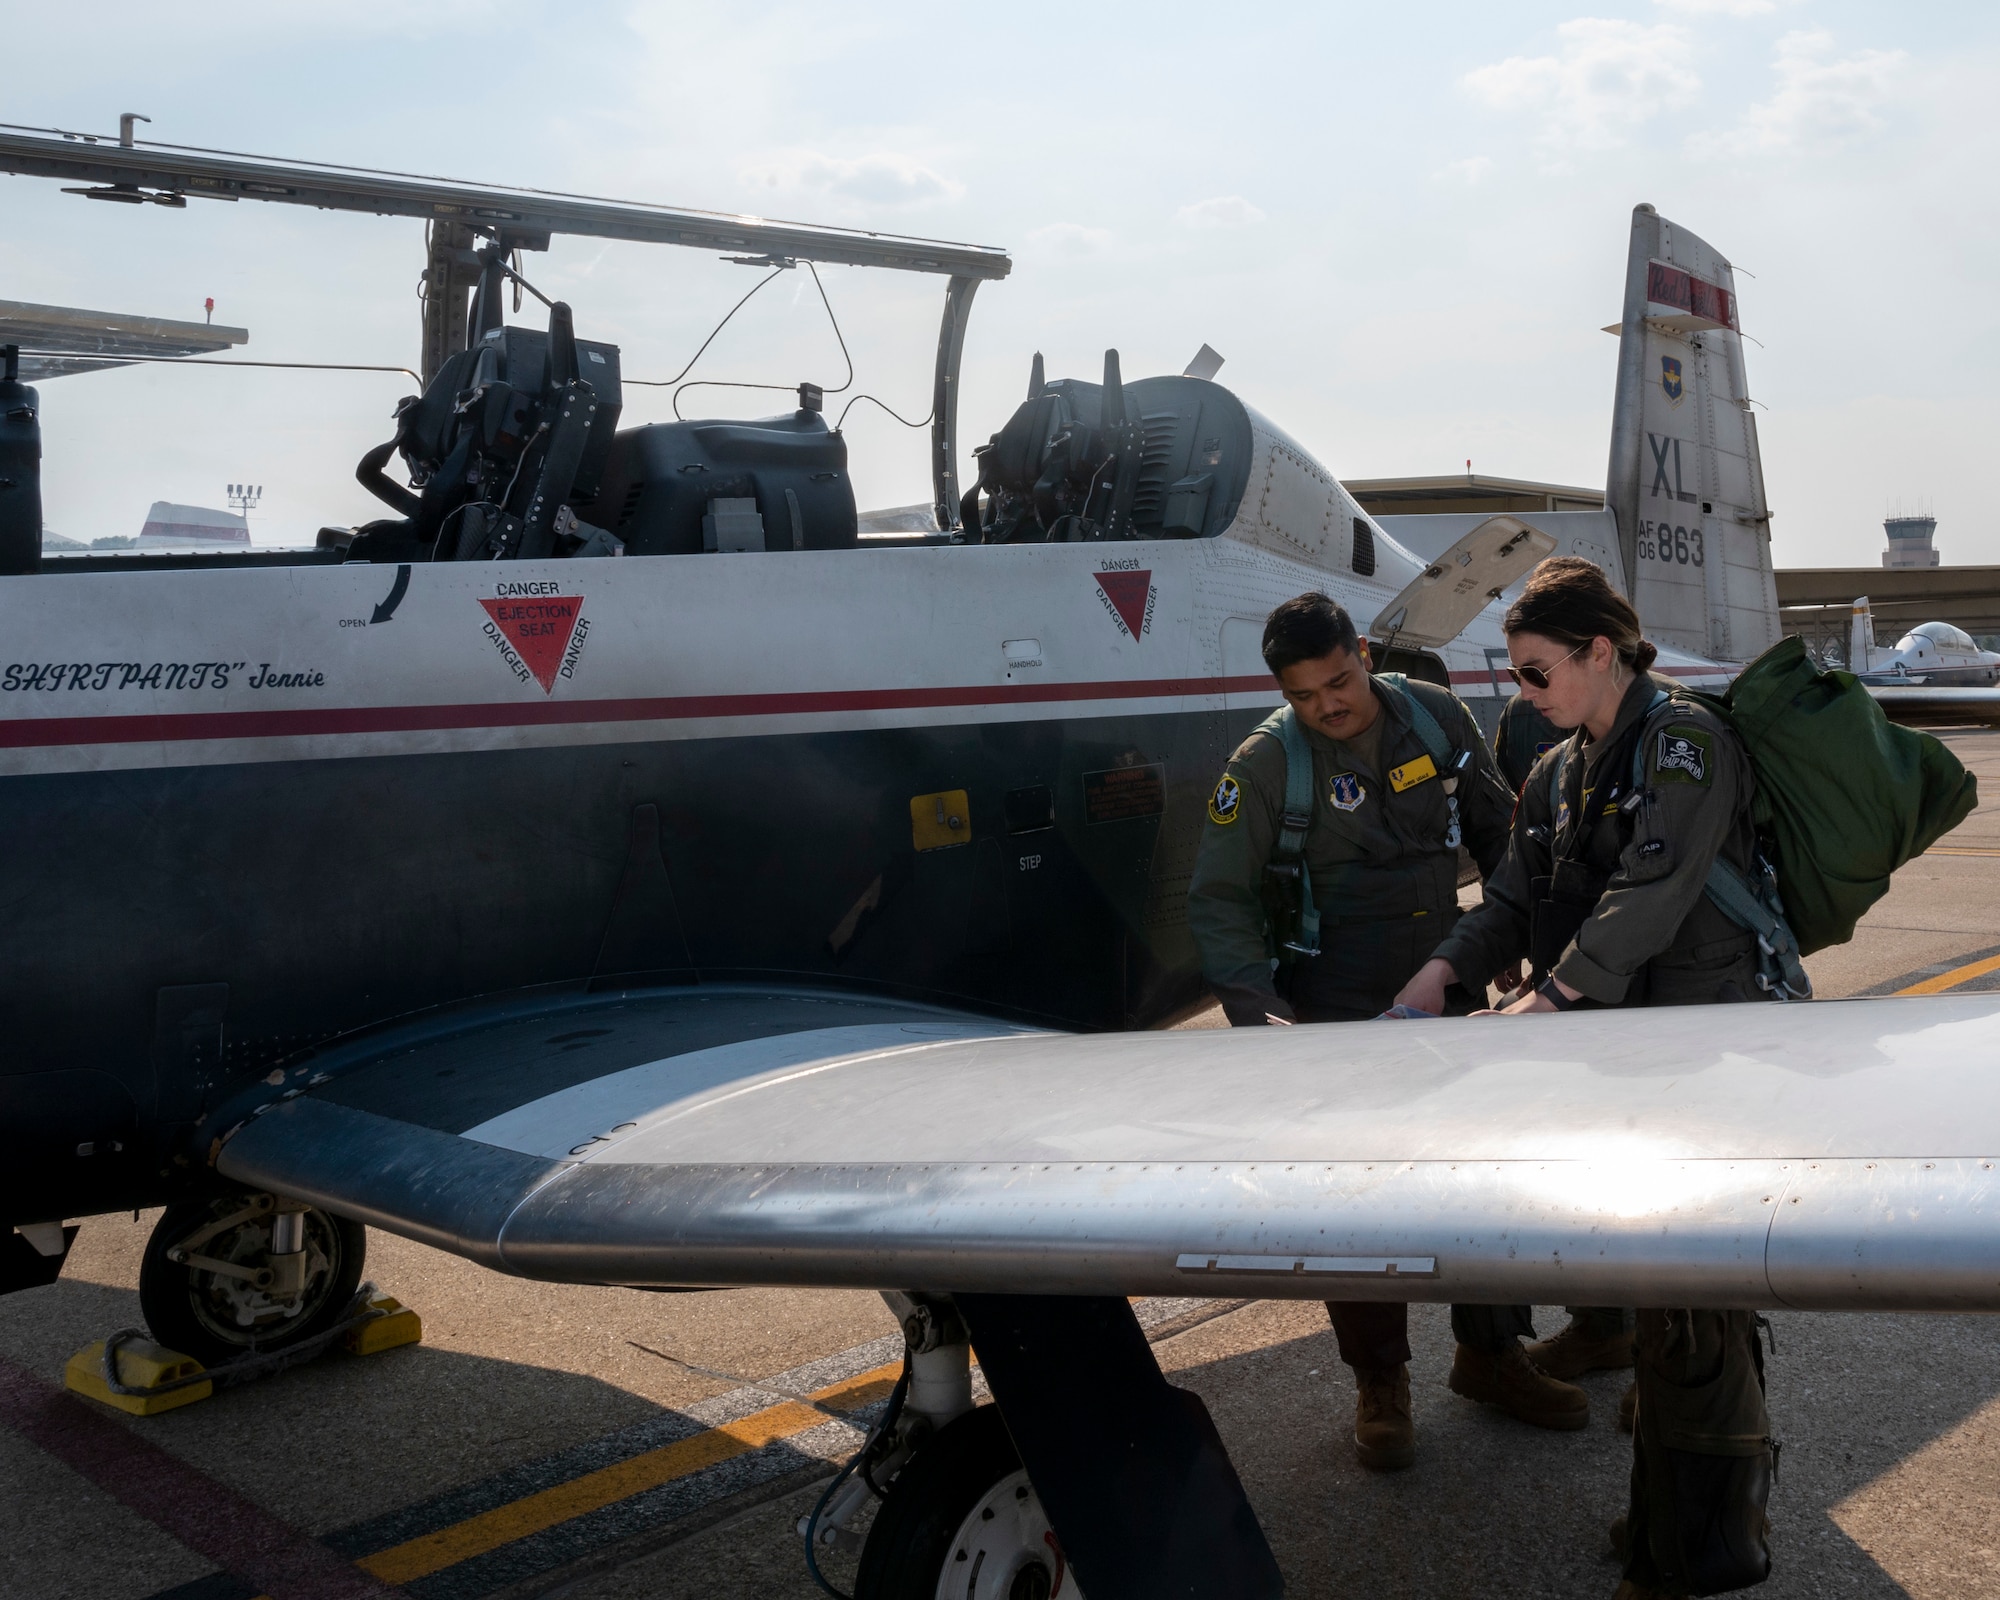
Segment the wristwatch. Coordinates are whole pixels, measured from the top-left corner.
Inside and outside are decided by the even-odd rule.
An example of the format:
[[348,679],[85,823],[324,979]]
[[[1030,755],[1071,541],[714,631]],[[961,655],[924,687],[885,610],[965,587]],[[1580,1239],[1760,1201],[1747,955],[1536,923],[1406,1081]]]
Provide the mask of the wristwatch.
[[1548,1000],[1558,1011],[1565,1011],[1575,1008],[1580,1000],[1571,998],[1564,994],[1552,975],[1539,985],[1536,992]]

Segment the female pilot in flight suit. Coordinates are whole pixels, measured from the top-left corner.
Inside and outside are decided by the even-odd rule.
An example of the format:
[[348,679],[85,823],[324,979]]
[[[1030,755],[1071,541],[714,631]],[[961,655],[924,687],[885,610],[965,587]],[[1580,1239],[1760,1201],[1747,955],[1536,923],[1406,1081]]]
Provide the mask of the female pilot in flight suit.
[[[1503,1014],[1548,1013],[1583,1006],[1673,1005],[1746,1000],[1758,994],[1756,941],[1706,898],[1706,877],[1718,855],[1749,876],[1755,851],[1752,771],[1734,730],[1709,708],[1674,696],[1675,683],[1648,671],[1657,651],[1641,637],[1636,613],[1592,562],[1560,557],[1538,566],[1504,621],[1510,659],[1524,699],[1572,736],[1537,760],[1522,790],[1505,856],[1486,884],[1484,904],[1463,917],[1397,999],[1438,1013],[1448,983],[1479,980],[1526,956],[1537,986]],[[1636,1330],[1638,1406],[1625,1571],[1617,1600],[1714,1593],[1763,1581],[1769,1570],[1763,1515],[1774,1459],[1752,1312],[1640,1310]]]

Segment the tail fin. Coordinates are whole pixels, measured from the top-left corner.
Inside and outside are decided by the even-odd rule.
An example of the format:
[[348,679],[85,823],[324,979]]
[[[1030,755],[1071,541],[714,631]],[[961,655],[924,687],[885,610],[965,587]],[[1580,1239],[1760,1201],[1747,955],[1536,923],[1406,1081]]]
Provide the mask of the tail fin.
[[1872,613],[1869,598],[1863,595],[1854,601],[1852,607],[1847,657],[1848,670],[1855,673],[1864,673],[1870,670],[1874,642]]
[[1626,586],[1650,638],[1721,660],[1747,661],[1778,641],[1779,627],[1769,523],[1755,421],[1750,408],[1732,269],[1710,245],[1641,204],[1634,209],[1622,321],[1616,329],[1621,339],[1607,486],[1608,505],[1616,517]]

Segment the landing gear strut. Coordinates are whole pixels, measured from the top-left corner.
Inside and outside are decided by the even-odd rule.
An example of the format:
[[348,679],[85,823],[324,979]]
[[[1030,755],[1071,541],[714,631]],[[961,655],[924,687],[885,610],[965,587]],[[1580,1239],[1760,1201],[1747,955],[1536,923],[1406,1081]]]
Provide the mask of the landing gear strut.
[[913,1466],[898,1478],[867,1537],[854,1600],[944,1600],[1077,1600],[1078,1591],[1056,1539],[997,1408],[988,1405],[969,1412],[930,1440]]
[[[1121,1297],[958,1294],[953,1297],[886,1296],[903,1317],[912,1363],[909,1393],[893,1453],[871,1452],[875,1484],[900,1467],[862,1548],[855,1600],[1073,1600],[1083,1584],[1097,1600],[1277,1600],[1283,1581],[1227,1454],[1201,1399],[1166,1382],[1127,1301]],[[938,1430],[917,1410],[927,1353],[935,1374],[965,1373],[956,1411]],[[995,1405],[970,1409],[969,1341],[975,1340]],[[841,1527],[865,1505],[866,1486],[838,1520]],[[836,1533],[828,1547],[853,1541]]]
[[327,1329],[347,1308],[360,1281],[365,1253],[364,1227],[299,1202],[260,1193],[237,1193],[170,1205],[150,1236],[141,1267],[139,1293],[144,1318],[156,1341],[212,1367],[252,1349],[275,1352]]

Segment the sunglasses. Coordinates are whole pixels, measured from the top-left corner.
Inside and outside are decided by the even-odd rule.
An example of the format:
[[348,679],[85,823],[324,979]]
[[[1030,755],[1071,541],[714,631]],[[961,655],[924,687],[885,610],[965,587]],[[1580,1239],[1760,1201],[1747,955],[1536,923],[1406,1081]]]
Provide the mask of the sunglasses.
[[[1542,691],[1550,687],[1549,670],[1534,666],[1514,667],[1510,665],[1508,672],[1518,686],[1530,686]],[[1593,641],[1585,641],[1554,665],[1559,666],[1571,660],[1588,648]]]

